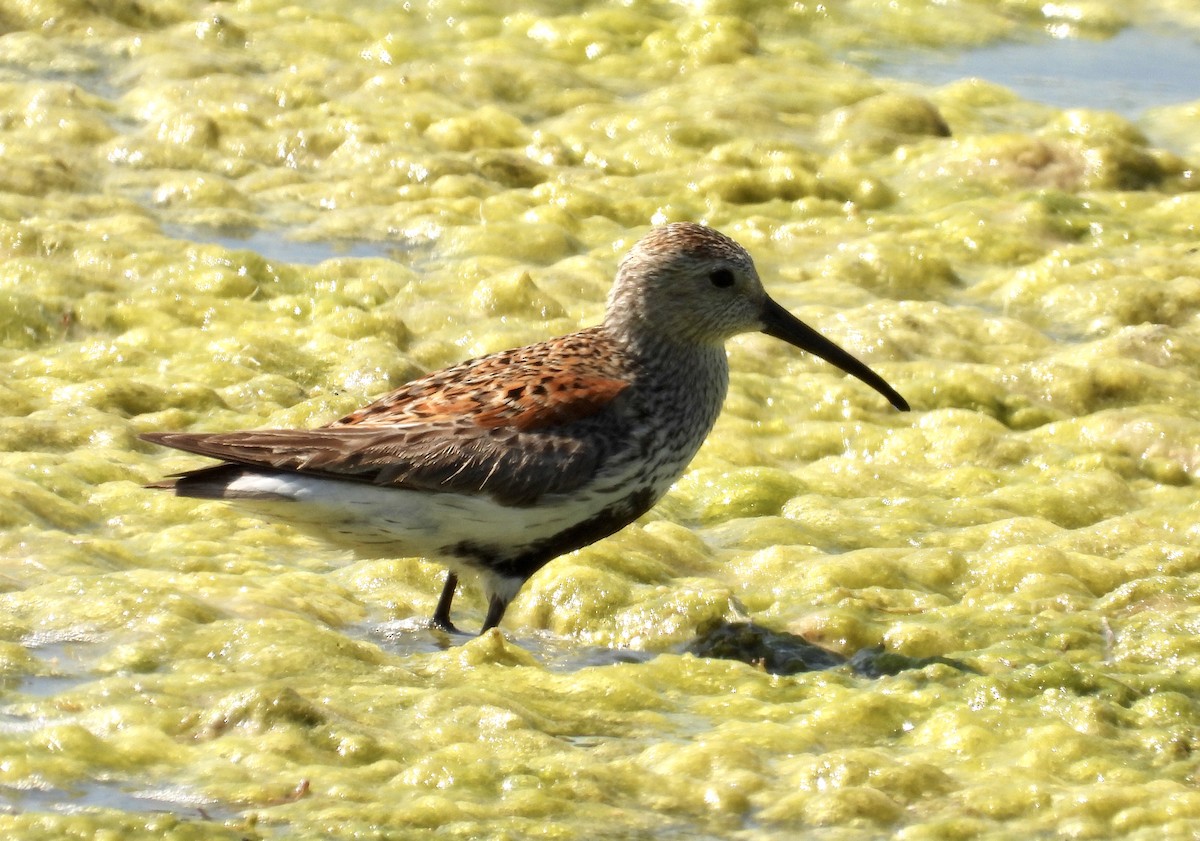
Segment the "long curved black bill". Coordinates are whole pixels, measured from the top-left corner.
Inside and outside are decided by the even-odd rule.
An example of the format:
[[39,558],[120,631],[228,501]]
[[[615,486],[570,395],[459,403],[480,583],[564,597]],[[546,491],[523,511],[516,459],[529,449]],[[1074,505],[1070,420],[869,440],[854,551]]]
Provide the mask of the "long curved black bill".
[[862,362],[797,318],[769,297],[762,310],[762,332],[815,355],[864,382],[880,393],[896,408],[907,412],[910,408],[906,400],[881,377]]

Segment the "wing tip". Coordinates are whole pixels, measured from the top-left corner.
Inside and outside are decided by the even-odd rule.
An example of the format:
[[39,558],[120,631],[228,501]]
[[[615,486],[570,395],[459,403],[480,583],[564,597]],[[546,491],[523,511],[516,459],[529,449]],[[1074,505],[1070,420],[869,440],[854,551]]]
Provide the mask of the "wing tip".
[[203,433],[196,433],[155,431],[139,433],[137,439],[156,445],[191,452],[197,452],[195,447],[209,436]]

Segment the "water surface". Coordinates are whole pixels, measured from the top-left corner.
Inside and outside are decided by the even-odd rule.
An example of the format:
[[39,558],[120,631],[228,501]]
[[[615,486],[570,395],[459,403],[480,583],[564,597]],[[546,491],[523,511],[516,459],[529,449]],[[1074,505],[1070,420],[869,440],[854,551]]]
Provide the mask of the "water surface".
[[1115,111],[1131,119],[1139,117],[1148,109],[1200,100],[1200,43],[1193,32],[1132,27],[1118,31],[1109,38],[1044,37],[1022,42],[1003,42],[964,51],[942,52],[912,50],[895,52],[872,66],[874,72],[938,86],[973,76],[1008,87],[1025,99],[1064,108],[1083,108]]

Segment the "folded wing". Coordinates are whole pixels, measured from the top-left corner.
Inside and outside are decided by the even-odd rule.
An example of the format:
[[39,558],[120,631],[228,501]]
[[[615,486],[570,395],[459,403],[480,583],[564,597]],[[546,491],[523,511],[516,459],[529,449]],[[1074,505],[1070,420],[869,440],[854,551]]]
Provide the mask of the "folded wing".
[[[625,435],[621,397],[630,384],[617,351],[597,353],[596,339],[575,335],[470,361],[414,381],[371,404],[324,427],[310,430],[259,430],[224,433],[148,433],[143,439],[249,468],[298,473],[416,490],[489,495],[508,505],[529,505],[545,494],[566,493],[590,482]],[[217,481],[239,474],[219,465],[182,475]]]

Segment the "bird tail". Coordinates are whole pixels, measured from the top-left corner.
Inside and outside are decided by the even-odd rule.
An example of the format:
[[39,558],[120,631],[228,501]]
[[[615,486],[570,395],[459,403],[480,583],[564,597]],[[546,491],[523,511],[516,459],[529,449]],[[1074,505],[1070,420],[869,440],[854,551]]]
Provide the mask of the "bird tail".
[[230,463],[223,463],[166,477],[160,480],[146,484],[145,488],[168,490],[173,491],[176,496],[201,499],[212,499],[223,500],[245,498],[256,499],[271,498],[278,499],[283,497],[277,495],[251,491],[240,491],[232,489],[231,485],[238,479],[253,473],[261,473],[261,471],[252,471],[241,465]]

